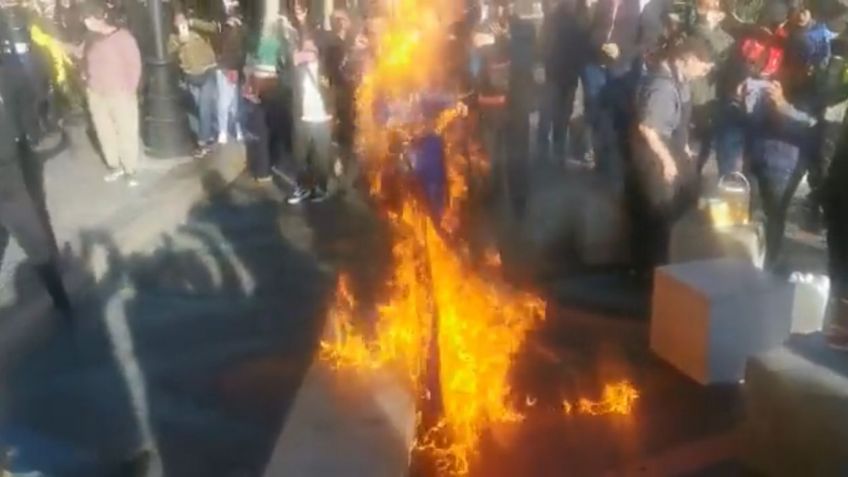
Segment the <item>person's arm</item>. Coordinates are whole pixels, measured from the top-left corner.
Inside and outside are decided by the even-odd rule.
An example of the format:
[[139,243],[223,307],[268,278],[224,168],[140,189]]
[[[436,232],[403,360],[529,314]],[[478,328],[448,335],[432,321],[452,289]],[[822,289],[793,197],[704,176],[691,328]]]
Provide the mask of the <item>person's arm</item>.
[[638,128],[639,133],[646,143],[649,149],[654,153],[655,157],[659,160],[663,176],[668,182],[672,182],[677,177],[677,169],[676,164],[670,151],[658,132],[650,126],[645,124],[640,124]]
[[168,55],[172,55],[176,54],[179,50],[180,46],[180,42],[176,34],[172,34],[169,38],[167,48]]
[[197,19],[189,19],[188,22],[190,28],[196,31],[207,34],[215,34],[219,33],[221,29],[219,24],[216,22]]
[[128,33],[125,40],[123,59],[124,57],[125,77],[129,85],[134,87],[133,90],[137,91],[140,85],[142,69],[142,63],[141,54],[137,43],[134,37]]
[[786,126],[792,130],[807,129],[816,125],[817,121],[816,117],[797,108],[785,98],[781,84],[774,81],[767,91],[767,93],[777,113]]
[[661,125],[673,123],[677,114],[676,107],[676,99],[672,90],[660,87],[655,87],[647,90],[642,96],[638,108],[639,123],[638,133],[659,163],[664,177],[667,182],[672,182],[676,177],[678,172],[674,158],[664,139],[658,131]]

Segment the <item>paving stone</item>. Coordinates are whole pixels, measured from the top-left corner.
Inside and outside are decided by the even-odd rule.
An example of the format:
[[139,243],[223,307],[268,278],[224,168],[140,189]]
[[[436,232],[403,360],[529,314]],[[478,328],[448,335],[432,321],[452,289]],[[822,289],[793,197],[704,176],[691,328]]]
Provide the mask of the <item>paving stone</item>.
[[848,354],[828,349],[821,335],[794,336],[787,345],[756,356],[749,360],[746,371],[745,394],[747,420],[744,427],[744,454],[746,463],[763,474],[776,477],[817,476],[848,476]]

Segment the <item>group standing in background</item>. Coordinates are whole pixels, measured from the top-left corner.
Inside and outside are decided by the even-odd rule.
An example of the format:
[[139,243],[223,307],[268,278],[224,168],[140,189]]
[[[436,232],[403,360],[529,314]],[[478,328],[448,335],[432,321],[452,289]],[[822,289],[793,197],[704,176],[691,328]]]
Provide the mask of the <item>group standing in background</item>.
[[[812,191],[807,201],[809,225],[826,227],[832,291],[830,340],[834,346],[848,348],[848,137],[845,113],[848,96],[845,25],[848,21],[848,7],[835,0],[808,5],[802,0],[765,0],[757,18],[744,22],[717,0],[693,0],[689,17],[670,0],[545,0],[541,25],[511,0],[491,0],[472,5],[445,31],[450,45],[443,72],[473,112],[469,131],[478,131],[517,217],[522,219],[530,191],[529,160],[561,163],[575,154],[583,169],[593,169],[624,202],[632,221],[633,265],[644,277],[667,260],[670,229],[698,198],[701,171],[714,156],[720,177],[739,173],[755,184],[766,231],[766,268],[779,273],[783,264],[782,247],[790,201],[806,175]],[[290,184],[289,204],[323,201],[339,191],[338,176],[356,161],[356,89],[374,56],[383,21],[377,14],[363,19],[341,9],[328,16],[329,30],[311,22],[306,5],[298,4],[272,21],[251,27],[237,2],[226,1],[217,21],[203,20],[177,8],[167,46],[179,68],[197,141],[197,157],[207,156],[217,145],[244,142],[250,174],[262,184],[277,176]],[[120,2],[97,3],[59,0],[50,16],[39,31],[68,45],[69,60],[37,34],[31,38],[33,20],[25,10],[4,8],[0,48],[16,59],[33,86],[35,128],[16,133],[15,144],[49,126],[54,96],[64,95],[86,105],[107,167],[106,180],[138,184],[140,93],[143,59]],[[52,95],[45,73],[60,65],[68,68],[68,87]],[[582,90],[583,128],[571,127],[577,91]]]

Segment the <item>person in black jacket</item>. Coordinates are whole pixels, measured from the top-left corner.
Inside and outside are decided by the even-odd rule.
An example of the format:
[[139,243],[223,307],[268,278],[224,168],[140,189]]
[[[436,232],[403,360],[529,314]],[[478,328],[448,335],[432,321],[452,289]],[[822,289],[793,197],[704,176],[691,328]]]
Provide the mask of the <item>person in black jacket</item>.
[[66,314],[70,314],[71,308],[56,262],[56,247],[26,185],[21,167],[22,152],[28,148],[28,137],[35,128],[37,120],[29,81],[20,64],[10,55],[0,55],[0,223],[19,243],[35,266],[56,308]]

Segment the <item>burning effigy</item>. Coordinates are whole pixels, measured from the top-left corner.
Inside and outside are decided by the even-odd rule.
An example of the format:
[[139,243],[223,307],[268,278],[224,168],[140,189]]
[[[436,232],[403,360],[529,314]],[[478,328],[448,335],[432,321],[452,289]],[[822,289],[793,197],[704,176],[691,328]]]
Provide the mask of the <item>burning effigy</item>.
[[[490,425],[522,421],[523,416],[512,400],[509,373],[514,359],[528,334],[545,316],[546,303],[538,296],[512,288],[484,275],[465,258],[468,245],[459,228],[461,213],[469,198],[469,180],[475,175],[486,175],[488,162],[482,148],[463,125],[468,110],[463,103],[464,95],[445,67],[452,20],[460,14],[458,3],[451,0],[396,0],[371,43],[371,59],[357,92],[357,148],[370,183],[369,193],[390,227],[393,263],[386,287],[377,306],[374,331],[366,334],[356,326],[357,301],[345,276],[340,279],[329,319],[333,335],[322,343],[321,358],[337,367],[364,371],[390,368],[406,381],[412,393],[419,398],[417,435],[410,452],[432,460],[439,475],[468,475],[483,430]],[[574,406],[564,403],[567,412],[595,413],[628,412],[636,393],[624,383],[603,397],[617,400],[616,404],[583,400]],[[496,251],[486,252],[486,263],[496,265],[500,262]]]

